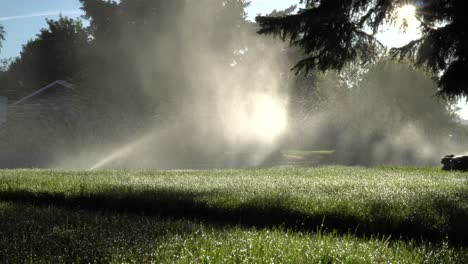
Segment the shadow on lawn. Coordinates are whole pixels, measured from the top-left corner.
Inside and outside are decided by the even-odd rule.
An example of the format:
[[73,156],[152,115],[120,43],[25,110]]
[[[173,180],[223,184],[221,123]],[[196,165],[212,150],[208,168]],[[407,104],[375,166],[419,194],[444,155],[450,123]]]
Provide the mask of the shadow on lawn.
[[[395,239],[422,239],[436,241],[447,239],[452,243],[462,245],[467,245],[468,229],[468,212],[458,203],[442,200],[434,200],[432,207],[440,215],[447,219],[447,223],[442,229],[427,223],[424,214],[417,214],[410,219],[390,219],[386,213],[388,205],[377,202],[371,204],[371,211],[370,220],[362,219],[346,213],[338,214],[313,215],[291,210],[285,204],[285,200],[280,197],[274,197],[270,198],[260,197],[232,207],[217,207],[204,202],[203,197],[213,197],[222,196],[215,191],[207,192],[190,192],[165,189],[139,190],[112,187],[114,188],[103,189],[98,193],[88,193],[84,192],[72,195],[65,195],[61,193],[37,192],[32,192],[25,190],[12,190],[0,192],[0,200],[10,202],[29,204],[41,206],[57,206],[75,209],[82,209],[98,211],[137,214],[184,219],[191,218],[212,223],[218,225],[233,225],[252,226],[260,228],[265,227],[280,226],[288,229],[314,231],[318,229],[327,230],[334,230],[340,233],[353,233],[359,236],[368,236],[375,234],[386,236],[390,236]],[[461,199],[468,199],[468,194],[461,193],[457,195]]]
[[[183,254],[185,250],[181,242],[197,235],[201,223],[174,219],[160,219],[156,217],[142,217],[138,215],[106,213],[55,207],[44,207],[7,203],[0,206],[0,255],[0,263],[172,263],[177,262],[179,254]],[[166,245],[176,245],[171,248]]]

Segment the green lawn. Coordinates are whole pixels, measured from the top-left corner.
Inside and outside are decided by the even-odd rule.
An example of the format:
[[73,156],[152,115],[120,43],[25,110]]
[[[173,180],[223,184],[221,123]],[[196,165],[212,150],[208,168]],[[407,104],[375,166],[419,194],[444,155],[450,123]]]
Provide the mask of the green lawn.
[[131,171],[69,172],[34,170],[0,170],[0,263],[21,262],[108,262],[200,263],[239,262],[262,263],[316,263],[320,262],[371,263],[391,262],[398,263],[463,263],[468,257],[467,239],[468,235],[468,174],[443,172],[436,168],[391,168],[325,167],[309,168],[285,167],[269,169],[190,171]]
[[286,151],[282,151],[283,156],[284,155],[291,156],[296,156],[305,158],[309,158],[322,155],[331,155],[335,153],[334,150],[317,150],[313,151],[305,150],[284,150]]

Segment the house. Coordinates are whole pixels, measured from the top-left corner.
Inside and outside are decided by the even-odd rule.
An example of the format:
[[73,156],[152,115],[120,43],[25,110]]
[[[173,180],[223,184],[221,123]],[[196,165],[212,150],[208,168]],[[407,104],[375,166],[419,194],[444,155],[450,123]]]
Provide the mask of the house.
[[4,124],[7,120],[8,112],[9,109],[15,108],[20,105],[26,103],[31,100],[34,99],[46,98],[51,96],[55,96],[60,94],[64,94],[65,90],[73,88],[71,84],[65,81],[61,80],[57,80],[53,82],[24,97],[8,105],[8,98],[0,96],[0,125]]
[[57,80],[20,99],[11,103],[4,97],[0,100],[0,168],[7,168],[30,167],[42,167],[48,164],[53,156],[49,153],[55,153],[60,154],[56,149],[70,142],[71,134],[77,128],[71,127],[74,123],[69,120],[74,111],[72,102],[73,96],[72,85],[64,81]]

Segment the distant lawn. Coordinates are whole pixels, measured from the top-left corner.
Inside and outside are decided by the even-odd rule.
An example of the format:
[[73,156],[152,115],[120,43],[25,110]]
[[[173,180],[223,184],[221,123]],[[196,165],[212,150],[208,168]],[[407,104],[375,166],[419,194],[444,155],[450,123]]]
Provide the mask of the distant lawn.
[[335,154],[335,150],[281,150],[282,157],[281,164],[291,165],[308,166],[322,164],[330,164],[333,160],[333,154]]
[[452,173],[430,168],[393,168],[327,167],[307,168],[285,167],[268,169],[187,171],[139,171],[67,172],[35,170],[0,170],[0,215],[0,262],[17,262],[24,259],[51,262],[88,262],[93,259],[109,262],[137,262],[148,261],[172,263],[207,262],[279,262],[294,263],[339,261],[356,263],[401,262],[463,263],[468,255],[467,243],[468,231],[468,174]]
[[334,154],[335,151],[333,150],[285,150],[280,152],[285,155],[296,156],[307,158],[313,157],[319,155],[330,155]]

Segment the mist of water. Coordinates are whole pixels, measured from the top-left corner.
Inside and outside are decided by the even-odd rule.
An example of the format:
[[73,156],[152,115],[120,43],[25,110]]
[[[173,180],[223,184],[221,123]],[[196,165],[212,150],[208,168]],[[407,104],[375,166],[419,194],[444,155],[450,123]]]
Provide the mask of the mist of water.
[[[259,166],[265,164],[283,148],[313,150],[335,149],[335,154],[324,162],[357,165],[394,164],[423,165],[438,163],[440,156],[461,150],[447,139],[451,128],[443,105],[436,102],[432,96],[436,89],[431,79],[411,71],[384,70],[352,90],[337,91],[325,105],[306,94],[299,99],[311,102],[314,108],[302,117],[289,111],[300,103],[291,99],[293,77],[289,70],[293,65],[284,44],[279,40],[257,35],[255,26],[235,25],[229,30],[213,18],[219,16],[221,5],[209,0],[191,1],[163,20],[164,27],[155,30],[150,26],[146,28],[145,41],[135,38],[131,30],[122,30],[121,42],[113,43],[128,53],[122,63],[130,66],[121,71],[130,69],[138,77],[124,84],[112,81],[120,72],[112,68],[98,73],[108,78],[90,78],[76,87],[104,93],[97,95],[77,95],[60,98],[45,112],[44,101],[20,106],[10,118],[8,133],[9,147],[3,148],[13,161],[3,158],[4,163],[13,167],[32,166],[71,169],[148,168],[207,168]],[[323,83],[312,84],[304,88],[309,91],[334,89]],[[16,163],[29,155],[34,162]],[[415,78],[421,78],[420,83],[414,84]],[[57,112],[55,104],[59,104],[61,110]],[[53,118],[51,112],[61,114]]]
[[[207,0],[188,5],[177,14],[177,25],[158,33],[154,46],[150,46],[135,55],[129,63],[135,66],[140,78],[140,86],[132,87],[134,92],[142,94],[146,99],[146,103],[156,105],[158,118],[147,121],[143,129],[133,129],[124,140],[119,140],[119,144],[112,143],[107,152],[89,147],[87,152],[98,153],[96,163],[89,165],[90,169],[129,167],[184,168],[213,167],[234,167],[257,166],[266,161],[271,153],[277,150],[288,125],[288,82],[281,76],[291,65],[284,66],[288,60],[282,49],[283,45],[280,41],[258,36],[255,27],[250,26],[224,36],[236,43],[230,56],[220,53],[216,47],[221,39],[213,40],[212,35],[220,32],[220,26],[212,19],[220,7]],[[159,71],[170,66],[175,57],[182,57],[184,61],[182,68],[173,69],[159,80],[155,80],[154,71]],[[58,167],[68,167],[70,162],[77,162],[69,159],[65,163],[62,159],[56,163]]]
[[464,135],[463,128],[457,125],[446,101],[442,98],[435,97],[437,86],[426,72],[414,68],[407,64],[394,62],[385,59],[372,67],[355,87],[347,87],[335,88],[341,85],[338,81],[332,81],[339,79],[338,75],[329,74],[322,77],[324,81],[319,81],[317,85],[323,89],[329,99],[317,109],[301,114],[300,122],[294,126],[292,140],[293,144],[311,149],[323,149],[334,150],[334,154],[330,156],[326,162],[350,165],[411,165],[415,166],[430,165],[439,165],[441,157],[450,153],[462,153],[466,152],[463,145]]

